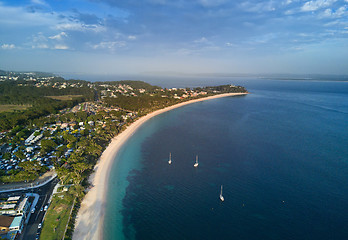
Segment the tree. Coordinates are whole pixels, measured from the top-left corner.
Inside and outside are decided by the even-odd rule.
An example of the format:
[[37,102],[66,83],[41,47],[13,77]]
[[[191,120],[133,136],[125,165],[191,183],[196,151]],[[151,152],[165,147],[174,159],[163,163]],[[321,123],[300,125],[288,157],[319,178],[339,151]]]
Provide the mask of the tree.
[[47,130],[43,132],[43,136],[46,137],[50,137],[51,136],[51,132],[48,130]]
[[69,143],[73,143],[77,141],[77,138],[71,134],[67,132],[64,132],[63,137],[63,139]]
[[35,177],[39,177],[39,174],[45,171],[44,167],[41,166],[38,161],[26,161],[18,164],[23,170],[24,171],[20,171],[26,173],[30,175],[34,175]]
[[10,160],[11,156],[11,154],[12,153],[7,152],[3,153],[2,158],[6,160]]
[[20,150],[19,150],[13,154],[17,157],[17,158],[23,160],[21,159],[25,159],[25,157],[24,153]]
[[66,152],[64,151],[68,148],[64,145],[59,147],[55,150],[57,150],[55,154],[56,158],[57,156],[58,158],[62,156],[63,152]]
[[78,162],[78,163],[73,164],[73,168],[76,174],[81,176],[82,175],[85,170],[86,172],[86,170],[91,168],[91,166],[86,163],[82,162]]
[[43,139],[41,142],[41,154],[43,154],[49,152],[53,150],[57,147],[57,145],[53,140],[47,139],[49,140]]

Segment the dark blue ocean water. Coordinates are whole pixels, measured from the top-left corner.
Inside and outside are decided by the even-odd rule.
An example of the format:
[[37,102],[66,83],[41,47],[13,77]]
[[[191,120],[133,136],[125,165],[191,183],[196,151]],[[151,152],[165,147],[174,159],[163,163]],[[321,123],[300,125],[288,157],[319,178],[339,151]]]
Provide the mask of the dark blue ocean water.
[[[256,239],[348,239],[348,83],[342,82],[288,81],[260,80],[245,79],[237,83],[247,87],[251,94],[247,96],[222,98],[189,105],[160,115],[145,123],[124,146],[118,155],[118,163],[114,164],[110,178],[104,226],[104,239]],[[224,186],[224,203],[219,201],[220,185]],[[199,168],[193,168],[196,153],[199,157]],[[169,152],[172,152],[172,165],[167,164]]]

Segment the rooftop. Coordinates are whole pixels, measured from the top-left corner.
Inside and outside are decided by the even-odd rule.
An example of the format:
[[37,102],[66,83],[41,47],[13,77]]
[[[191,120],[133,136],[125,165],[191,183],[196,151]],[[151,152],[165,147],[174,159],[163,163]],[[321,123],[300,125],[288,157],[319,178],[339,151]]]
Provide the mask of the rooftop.
[[18,216],[14,217],[14,218],[10,226],[10,228],[18,228],[20,227],[23,216]]
[[18,207],[19,212],[20,211],[24,211],[23,210],[25,206],[28,201],[28,198],[24,198],[23,201],[21,201]]
[[6,204],[2,206],[1,209],[5,210],[6,209],[14,209],[16,205],[17,204]]
[[7,201],[18,201],[20,198],[20,196],[15,196],[13,197],[9,197]]
[[11,225],[13,221],[13,220],[15,217],[8,216],[4,215],[0,215],[0,227],[5,227],[9,228]]

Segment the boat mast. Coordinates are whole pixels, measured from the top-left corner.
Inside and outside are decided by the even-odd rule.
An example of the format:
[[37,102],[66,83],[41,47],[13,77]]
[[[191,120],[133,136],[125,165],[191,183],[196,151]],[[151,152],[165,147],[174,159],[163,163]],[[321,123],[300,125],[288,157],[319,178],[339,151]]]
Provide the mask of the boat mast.
[[224,198],[222,194],[223,190],[223,185],[221,185],[220,199],[223,203],[224,199]]

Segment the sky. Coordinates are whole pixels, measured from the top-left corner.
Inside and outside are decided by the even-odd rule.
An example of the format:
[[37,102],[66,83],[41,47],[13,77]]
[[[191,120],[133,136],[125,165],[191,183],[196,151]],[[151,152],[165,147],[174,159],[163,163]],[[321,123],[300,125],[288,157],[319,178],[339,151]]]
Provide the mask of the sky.
[[272,73],[315,74],[348,74],[348,0],[250,0],[246,1],[236,0],[191,0],[0,0],[0,69],[19,71],[41,71],[57,73],[112,74],[169,74],[240,73],[249,74]]

